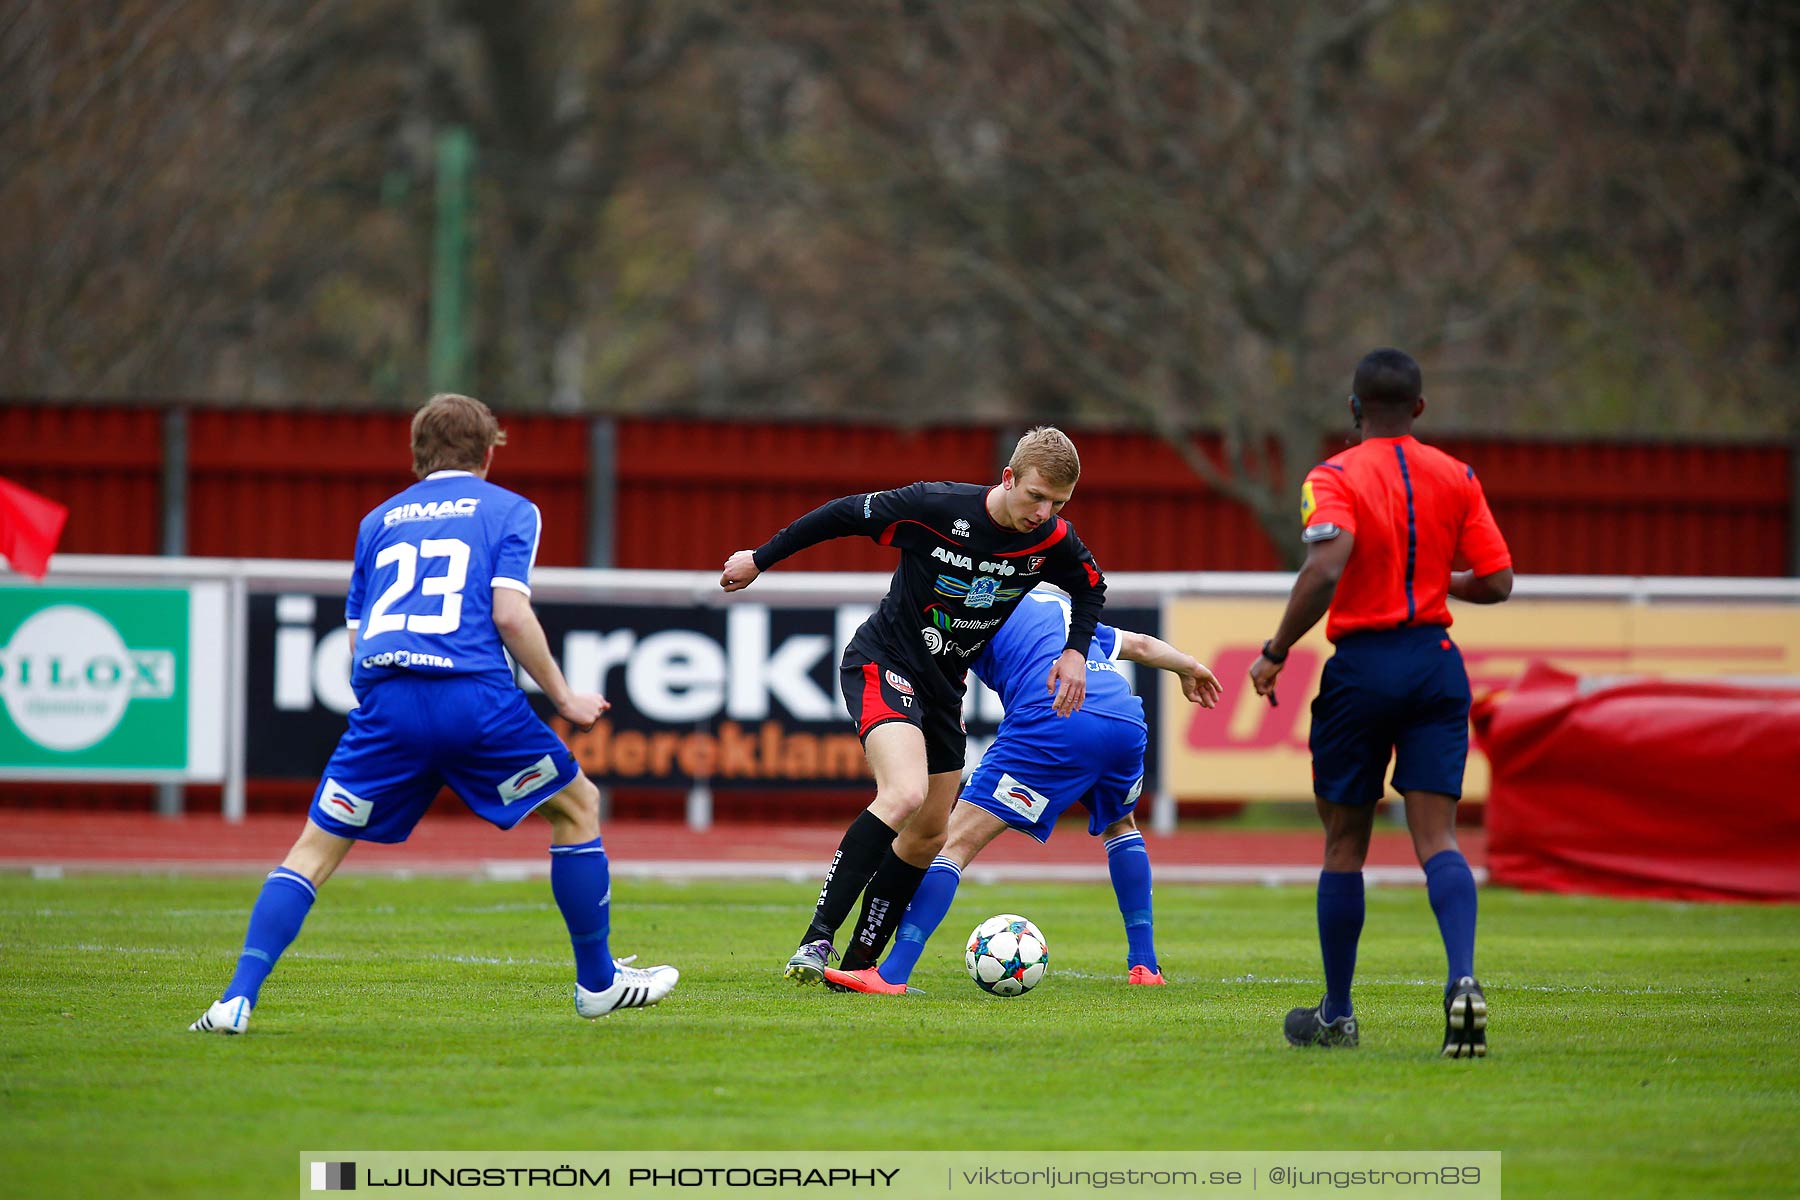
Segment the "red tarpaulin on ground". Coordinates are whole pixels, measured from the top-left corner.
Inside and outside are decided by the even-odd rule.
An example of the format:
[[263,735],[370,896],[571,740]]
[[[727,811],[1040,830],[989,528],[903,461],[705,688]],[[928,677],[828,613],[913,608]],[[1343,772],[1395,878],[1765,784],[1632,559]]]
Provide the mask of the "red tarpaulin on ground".
[[1800,901],[1800,690],[1649,679],[1599,685],[1536,663],[1513,689],[1476,705],[1476,737],[1493,764],[1493,781],[1487,810],[1490,879],[1528,889],[1670,899]]

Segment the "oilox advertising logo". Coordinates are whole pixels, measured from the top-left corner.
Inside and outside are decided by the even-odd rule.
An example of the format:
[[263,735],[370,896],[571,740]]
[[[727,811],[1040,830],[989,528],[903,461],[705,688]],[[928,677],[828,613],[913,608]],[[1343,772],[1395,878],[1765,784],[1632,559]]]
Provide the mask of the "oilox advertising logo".
[[176,687],[176,657],[171,649],[128,647],[117,629],[101,614],[80,605],[60,604],[39,610],[18,626],[0,656],[0,698],[17,729],[45,749],[68,752],[86,749],[105,739],[118,727],[133,699],[171,699]]
[[[50,588],[0,587],[0,773],[191,771],[192,640],[196,636],[223,639],[223,605],[213,604],[196,634],[189,588],[62,587]],[[209,670],[207,691],[216,689],[215,670]],[[224,658],[209,650],[208,663]],[[215,736],[207,740],[209,763]]]

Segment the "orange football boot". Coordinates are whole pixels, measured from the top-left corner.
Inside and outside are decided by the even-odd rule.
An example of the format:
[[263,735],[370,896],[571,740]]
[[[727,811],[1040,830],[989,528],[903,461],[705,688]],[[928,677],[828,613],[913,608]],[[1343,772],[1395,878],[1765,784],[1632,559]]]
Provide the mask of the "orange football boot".
[[846,971],[827,966],[823,970],[824,981],[835,990],[856,992],[866,994],[901,995],[908,991],[907,985],[890,983],[881,977],[874,966],[853,971]]
[[1161,972],[1152,970],[1148,967],[1142,964],[1131,967],[1127,981],[1128,985],[1163,986],[1166,982]]

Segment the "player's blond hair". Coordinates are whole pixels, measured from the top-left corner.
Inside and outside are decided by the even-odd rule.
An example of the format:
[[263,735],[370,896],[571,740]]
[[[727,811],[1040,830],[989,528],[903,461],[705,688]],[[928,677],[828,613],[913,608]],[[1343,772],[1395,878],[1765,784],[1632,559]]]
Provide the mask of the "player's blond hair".
[[1080,476],[1080,461],[1072,441],[1058,427],[1042,426],[1031,429],[1020,438],[1008,464],[1016,477],[1023,476],[1027,470],[1035,468],[1047,484],[1056,487],[1072,487]]
[[442,393],[433,396],[414,416],[411,427],[411,443],[414,473],[419,479],[439,470],[480,470],[489,448],[506,444],[507,438],[491,410],[480,400],[460,394]]

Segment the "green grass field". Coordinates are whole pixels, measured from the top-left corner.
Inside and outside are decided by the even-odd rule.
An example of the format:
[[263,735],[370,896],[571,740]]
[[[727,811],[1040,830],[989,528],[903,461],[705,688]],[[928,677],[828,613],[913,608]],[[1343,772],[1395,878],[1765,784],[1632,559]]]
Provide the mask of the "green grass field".
[[[264,994],[249,1036],[230,1040],[185,1032],[230,973],[257,879],[0,876],[0,1178],[13,1196],[288,1196],[300,1149],[978,1149],[999,1130],[1012,1148],[1224,1150],[1500,1149],[1508,1197],[1778,1196],[1800,1188],[1800,1061],[1792,1034],[1800,985],[1800,908],[1663,905],[1484,892],[1478,965],[1494,1011],[1488,1060],[1439,1061],[1441,950],[1422,888],[1371,889],[1356,1000],[1365,1038],[1357,1052],[1293,1051],[1279,1037],[1281,1014],[1321,992],[1309,889],[1160,887],[1158,943],[1171,987],[1125,988],[1119,918],[1105,886],[966,886],[914,979],[928,994],[890,999],[794,990],[777,977],[814,888],[770,883],[655,884],[624,879],[615,887],[614,950],[680,965],[684,981],[663,1007],[587,1023],[571,1015],[566,940],[545,884],[345,876],[330,885]],[[1020,911],[1042,924],[1054,956],[1046,984],[1017,1001],[985,997],[963,975],[959,939],[979,918]]]

